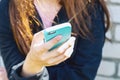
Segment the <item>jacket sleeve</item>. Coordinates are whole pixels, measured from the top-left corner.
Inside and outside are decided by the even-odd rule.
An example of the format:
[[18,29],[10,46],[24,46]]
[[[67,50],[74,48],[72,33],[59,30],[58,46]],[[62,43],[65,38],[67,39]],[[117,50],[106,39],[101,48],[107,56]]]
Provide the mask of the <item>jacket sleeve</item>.
[[[101,7],[99,6],[101,5],[96,4],[95,7],[96,11],[95,15],[91,14],[92,25],[88,27],[91,27],[91,31],[92,35],[94,38],[93,40],[88,39],[84,39],[79,36],[80,37],[77,37],[76,43],[75,45],[73,54],[71,58],[55,67],[54,68],[56,67],[56,69],[54,69],[56,73],[54,75],[50,80],[52,80],[52,79],[56,74],[55,80],[94,80],[95,77],[101,60],[102,54],[102,49],[104,44],[105,38],[105,30],[104,19],[104,15]],[[51,68],[48,68],[50,73]],[[50,75],[53,74],[52,72]],[[94,13],[93,11],[92,13]]]
[[11,28],[10,27],[9,12],[8,8],[9,2],[9,0],[1,0],[0,3],[0,49],[3,60],[8,74],[9,80],[48,80],[49,77],[47,76],[49,76],[46,68],[43,70],[44,71],[40,73],[35,75],[28,78],[24,78],[20,76],[21,71],[23,62],[25,58],[26,57],[22,55],[17,47],[17,46],[14,40]]

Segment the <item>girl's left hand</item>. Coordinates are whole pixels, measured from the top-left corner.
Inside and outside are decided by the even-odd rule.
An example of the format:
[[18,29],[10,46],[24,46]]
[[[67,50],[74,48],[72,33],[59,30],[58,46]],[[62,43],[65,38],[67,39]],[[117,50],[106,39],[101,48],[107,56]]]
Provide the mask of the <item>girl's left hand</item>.
[[7,75],[7,73],[4,67],[0,67],[0,80],[8,80]]

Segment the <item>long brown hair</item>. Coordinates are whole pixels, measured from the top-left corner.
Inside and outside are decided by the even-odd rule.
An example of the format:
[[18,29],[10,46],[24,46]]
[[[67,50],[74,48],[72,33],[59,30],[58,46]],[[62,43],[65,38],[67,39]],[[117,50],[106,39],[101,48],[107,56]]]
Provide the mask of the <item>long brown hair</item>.
[[[33,37],[32,30],[34,26],[31,27],[30,25],[31,25],[33,21],[37,23],[35,24],[38,24],[38,22],[35,16],[36,14],[34,5],[33,1],[35,0],[10,0],[9,8],[10,18],[12,28],[14,37],[17,44],[21,52],[25,55],[27,55],[28,52],[30,48],[31,42]],[[79,13],[79,16],[76,16],[72,21],[73,28],[76,32],[78,34],[82,36],[83,37],[87,37],[87,36],[90,31],[85,22],[85,19],[82,14],[83,12],[85,16],[89,17],[89,15],[87,11],[87,9],[83,9],[87,4],[89,2],[93,3],[90,5],[94,5],[94,1],[96,0],[61,0],[60,4],[64,5],[65,8],[69,19],[71,18],[80,11],[82,11],[82,13]],[[109,14],[104,0],[99,0],[100,3],[106,15],[107,23],[106,30],[106,32],[108,28],[110,23],[109,18]],[[82,25],[81,27],[81,25],[80,23],[79,25],[79,20],[81,21]],[[28,19],[31,17],[33,19]],[[77,24],[77,28],[76,26]]]

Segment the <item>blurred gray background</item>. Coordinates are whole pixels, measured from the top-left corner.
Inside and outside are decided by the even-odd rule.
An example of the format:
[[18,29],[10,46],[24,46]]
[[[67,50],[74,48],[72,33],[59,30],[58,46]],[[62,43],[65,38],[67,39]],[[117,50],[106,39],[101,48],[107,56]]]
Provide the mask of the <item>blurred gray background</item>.
[[[110,30],[107,32],[106,36],[111,39],[112,43],[111,43],[107,41],[106,42],[103,49],[103,58],[98,71],[98,74],[95,80],[120,80],[120,0],[106,0],[110,13],[111,17],[111,26],[112,26]],[[1,60],[1,56],[0,58],[0,66],[3,66],[3,64]]]

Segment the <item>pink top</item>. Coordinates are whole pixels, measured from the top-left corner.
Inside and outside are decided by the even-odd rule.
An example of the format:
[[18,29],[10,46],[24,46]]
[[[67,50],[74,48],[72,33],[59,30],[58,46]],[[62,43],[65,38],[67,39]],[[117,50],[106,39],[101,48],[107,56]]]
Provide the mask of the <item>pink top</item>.
[[[51,11],[49,15],[49,13],[45,14],[41,12],[46,10],[42,9],[41,11],[40,7],[41,7],[37,1],[38,0],[34,0],[34,3],[38,12],[38,13],[40,16],[43,23],[43,26],[42,26],[44,29],[52,26],[53,21],[56,16],[58,12],[56,9],[56,12],[53,8]],[[49,9],[50,9],[50,8],[49,7]],[[53,10],[54,10],[54,11],[53,12]]]

